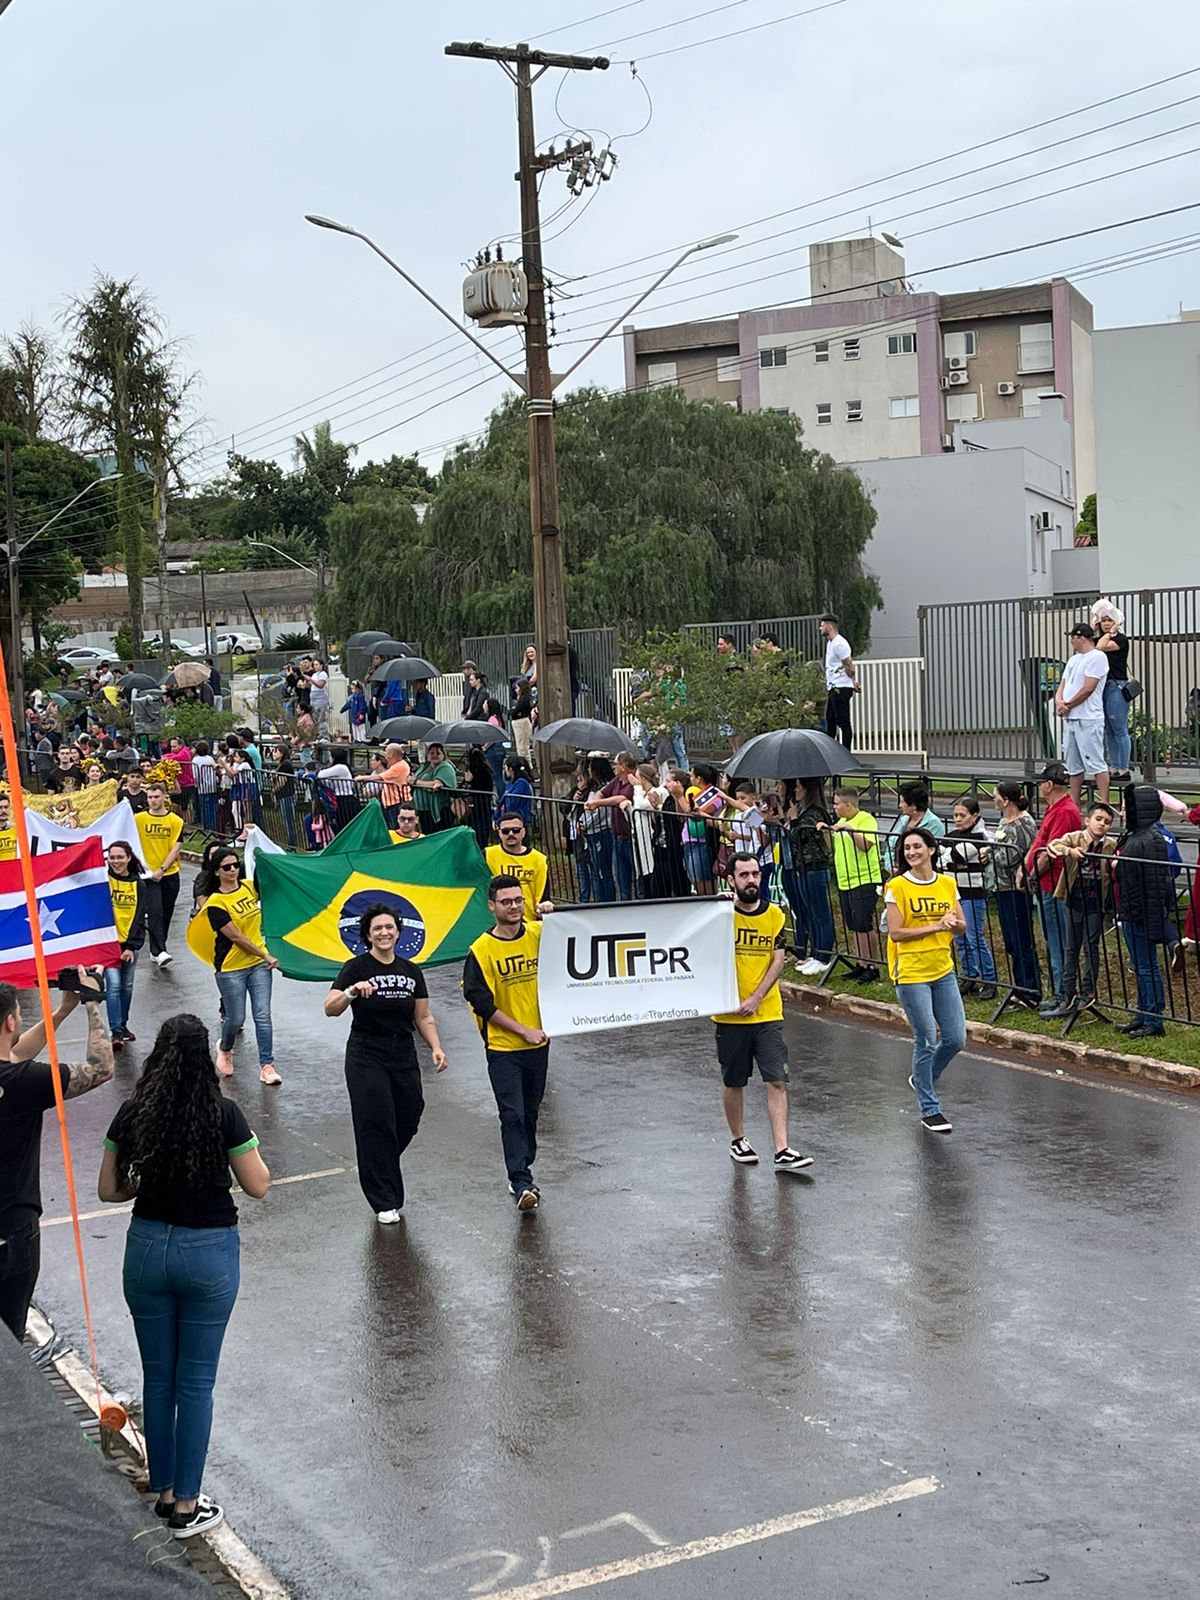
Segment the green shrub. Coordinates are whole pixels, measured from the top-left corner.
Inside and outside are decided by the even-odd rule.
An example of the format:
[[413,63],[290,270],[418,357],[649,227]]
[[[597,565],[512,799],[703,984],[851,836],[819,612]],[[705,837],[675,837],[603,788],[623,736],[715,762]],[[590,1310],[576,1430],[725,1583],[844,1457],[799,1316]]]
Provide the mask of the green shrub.
[[213,707],[197,702],[185,702],[167,710],[164,719],[164,736],[175,735],[180,737],[190,748],[196,739],[212,740],[224,736],[233,731],[240,721],[233,711],[218,711]]
[[311,652],[318,648],[317,642],[310,633],[296,631],[281,633],[272,637],[271,650],[287,653],[296,652]]

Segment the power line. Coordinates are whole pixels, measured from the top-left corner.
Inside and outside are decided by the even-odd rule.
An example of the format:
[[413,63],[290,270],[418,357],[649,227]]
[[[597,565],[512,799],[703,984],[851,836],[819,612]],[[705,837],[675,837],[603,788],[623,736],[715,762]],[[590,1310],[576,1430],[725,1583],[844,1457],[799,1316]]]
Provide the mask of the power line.
[[640,61],[660,59],[717,42],[721,42],[753,33],[845,5],[849,0],[824,0],[824,3],[777,18],[740,29],[639,56]]
[[644,0],[625,0],[625,3],[619,5],[568,24],[562,24],[550,30],[529,36],[534,42],[551,37],[564,32],[627,10],[644,3]]
[[579,53],[591,55],[618,45],[628,43],[688,24],[747,4],[749,0],[725,0],[721,4],[704,11],[685,17],[633,34],[605,40],[601,45],[590,47]]

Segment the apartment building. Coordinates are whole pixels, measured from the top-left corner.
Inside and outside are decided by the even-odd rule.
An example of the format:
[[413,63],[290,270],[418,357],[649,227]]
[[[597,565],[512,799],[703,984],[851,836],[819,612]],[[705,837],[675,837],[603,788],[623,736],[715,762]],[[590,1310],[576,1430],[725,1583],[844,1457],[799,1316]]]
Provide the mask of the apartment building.
[[912,291],[901,254],[885,242],[870,238],[820,243],[809,248],[811,297],[807,303],[745,312],[733,318],[624,330],[625,374],[629,389],[671,383],[693,397],[719,400],[749,411],[768,411],[797,417],[806,441],[840,461],[901,459],[953,451],[958,424],[1037,416],[1044,396],[1062,394],[1066,418],[1072,429],[1072,497],[1078,501],[1095,489],[1095,428],[1092,391],[1092,305],[1066,280],[950,295]]

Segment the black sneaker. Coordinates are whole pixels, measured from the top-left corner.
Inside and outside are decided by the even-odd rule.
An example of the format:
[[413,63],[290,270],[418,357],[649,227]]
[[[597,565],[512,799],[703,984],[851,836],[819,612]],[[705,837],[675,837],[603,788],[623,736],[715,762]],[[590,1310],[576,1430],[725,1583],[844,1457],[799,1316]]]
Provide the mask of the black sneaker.
[[744,1138],[732,1140],[729,1147],[730,1158],[740,1164],[757,1164],[759,1158],[756,1152]]
[[774,1157],[774,1170],[781,1173],[797,1173],[814,1164],[811,1156],[802,1155],[789,1146],[776,1153]]
[[941,1112],[930,1114],[922,1117],[922,1124],[927,1131],[938,1134],[949,1134],[952,1130],[952,1124]]
[[136,1036],[127,1028],[122,1028],[112,1036],[114,1044],[118,1040],[123,1044],[130,1044],[136,1042]]
[[210,1531],[224,1521],[223,1508],[207,1497],[200,1497],[194,1510],[188,1513],[173,1512],[168,1521],[168,1527],[176,1539],[184,1539]]

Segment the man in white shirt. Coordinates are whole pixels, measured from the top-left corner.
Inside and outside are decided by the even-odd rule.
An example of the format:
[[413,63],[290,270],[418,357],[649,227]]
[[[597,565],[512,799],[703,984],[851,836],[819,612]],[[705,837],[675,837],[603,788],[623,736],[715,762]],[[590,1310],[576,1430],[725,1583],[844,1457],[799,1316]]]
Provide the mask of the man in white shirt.
[[825,669],[827,696],[824,721],[826,733],[833,738],[839,738],[848,751],[852,748],[852,731],[850,711],[852,698],[859,689],[851,649],[847,640],[840,634],[838,617],[827,614],[820,618],[819,631],[826,642]]
[[1067,770],[1071,796],[1079,804],[1085,775],[1093,778],[1099,800],[1108,802],[1109,772],[1104,750],[1104,723],[1103,694],[1108,671],[1108,657],[1096,647],[1094,630],[1087,622],[1079,622],[1071,631],[1072,655],[1067,663],[1055,696],[1056,711],[1062,720],[1062,758]]

